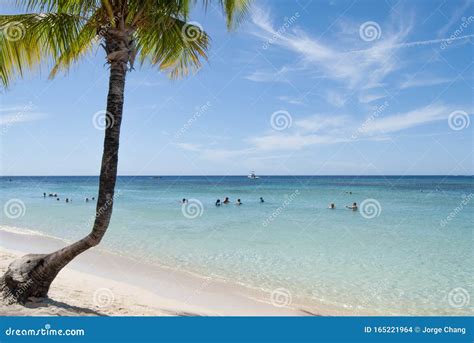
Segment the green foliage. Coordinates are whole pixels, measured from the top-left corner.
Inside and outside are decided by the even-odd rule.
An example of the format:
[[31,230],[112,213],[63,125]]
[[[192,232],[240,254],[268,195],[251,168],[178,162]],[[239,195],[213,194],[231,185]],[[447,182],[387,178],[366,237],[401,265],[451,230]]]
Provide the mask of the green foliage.
[[[47,65],[51,67],[50,77],[54,77],[60,70],[66,70],[104,40],[109,29],[126,30],[131,33],[136,51],[131,55],[129,63],[133,66],[135,52],[142,64],[146,62],[169,71],[172,77],[186,75],[189,71],[200,68],[202,59],[206,59],[210,41],[209,37],[200,26],[187,22],[192,7],[199,2],[206,7],[213,4],[211,0],[157,0],[151,1],[123,0],[17,0],[17,6],[26,14],[10,15],[0,15],[0,82],[6,87],[17,76],[23,76],[25,70],[38,68]],[[228,29],[232,29],[242,20],[249,9],[249,0],[217,0],[225,15]]]

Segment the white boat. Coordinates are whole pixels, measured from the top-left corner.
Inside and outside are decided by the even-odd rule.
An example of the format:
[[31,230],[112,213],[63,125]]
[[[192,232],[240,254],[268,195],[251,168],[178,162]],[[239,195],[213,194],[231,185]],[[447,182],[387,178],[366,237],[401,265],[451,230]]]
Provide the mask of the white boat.
[[247,177],[251,179],[259,179],[259,176],[256,175],[254,171],[252,171]]

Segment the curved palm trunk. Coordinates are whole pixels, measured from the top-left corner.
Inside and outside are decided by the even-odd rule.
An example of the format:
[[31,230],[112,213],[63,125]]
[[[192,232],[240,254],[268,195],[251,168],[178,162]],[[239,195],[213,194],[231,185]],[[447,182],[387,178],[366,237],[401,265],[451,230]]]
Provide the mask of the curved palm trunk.
[[77,256],[86,250],[99,244],[109,225],[112,213],[115,187],[117,174],[119,141],[123,107],[125,81],[130,43],[131,39],[122,33],[120,36],[116,33],[106,38],[106,49],[110,66],[109,92],[108,92],[105,136],[95,219],[91,233],[82,239],[53,253],[47,254],[28,254],[12,262],[5,273],[0,279],[0,290],[8,301],[24,303],[30,297],[43,297],[47,296],[50,285],[62,268]]

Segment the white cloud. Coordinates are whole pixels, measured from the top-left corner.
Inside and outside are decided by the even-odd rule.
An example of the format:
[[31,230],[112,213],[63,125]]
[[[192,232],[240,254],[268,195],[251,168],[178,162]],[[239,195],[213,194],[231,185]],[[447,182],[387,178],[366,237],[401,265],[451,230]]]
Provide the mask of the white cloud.
[[328,102],[334,106],[339,108],[344,106],[347,99],[342,96],[339,92],[329,90],[328,92],[327,90],[326,98]]
[[380,93],[367,93],[361,92],[361,94],[359,94],[359,101],[362,103],[370,103],[377,100],[384,98],[388,95]]
[[269,131],[258,136],[250,137],[243,141],[250,147],[239,149],[228,149],[222,148],[216,149],[204,148],[200,145],[187,143],[177,144],[181,149],[198,153],[205,159],[214,160],[220,160],[233,159],[241,157],[254,157],[267,156],[269,151],[296,151],[312,146],[354,142],[353,133],[359,131],[357,140],[383,141],[391,138],[388,134],[404,130],[442,120],[446,120],[455,107],[441,104],[434,104],[406,112],[383,116],[360,122],[356,122],[346,115],[314,115],[294,121],[293,127],[283,132],[275,131]]
[[315,145],[340,143],[348,141],[348,139],[343,137],[339,137],[332,135],[302,134],[300,133],[286,134],[273,133],[264,136],[251,138],[248,141],[256,147],[259,151],[282,150],[299,150],[308,146]]
[[[371,49],[343,52],[339,45],[332,45],[317,38],[311,37],[304,30],[293,28],[283,33],[278,32],[273,26],[268,11],[257,7],[251,18],[258,29],[254,34],[263,40],[272,41],[274,45],[279,46],[300,56],[302,62],[309,66],[316,67],[328,78],[342,83],[352,89],[371,86],[378,83],[387,75],[397,69],[397,62],[394,54],[397,46],[403,41],[410,31],[411,25],[400,29],[396,32],[384,32],[383,39],[370,43],[374,45]],[[352,42],[355,46],[365,43],[358,35]]]
[[201,146],[200,144],[184,143],[177,143],[176,145],[182,149],[187,151],[191,151],[196,152],[201,150]]
[[347,125],[350,120],[348,116],[342,115],[314,115],[298,120],[294,123],[296,127],[304,131],[311,132],[316,132],[327,129],[335,129],[343,127]]
[[298,97],[282,96],[278,96],[277,99],[295,105],[306,105],[306,104],[302,97]]
[[400,89],[404,89],[416,87],[421,87],[434,86],[449,83],[455,81],[455,79],[449,78],[436,77],[426,78],[419,78],[415,76],[416,77],[410,78],[409,78],[401,83],[399,86]]
[[376,119],[367,123],[364,127],[364,132],[368,134],[377,134],[393,132],[407,129],[424,124],[440,120],[446,119],[452,111],[447,106],[439,104],[435,104],[410,111]]
[[28,104],[23,106],[8,106],[0,107],[0,126],[10,126],[14,125],[18,123],[22,123],[34,121],[46,117],[46,114],[37,112],[32,112],[32,104]]

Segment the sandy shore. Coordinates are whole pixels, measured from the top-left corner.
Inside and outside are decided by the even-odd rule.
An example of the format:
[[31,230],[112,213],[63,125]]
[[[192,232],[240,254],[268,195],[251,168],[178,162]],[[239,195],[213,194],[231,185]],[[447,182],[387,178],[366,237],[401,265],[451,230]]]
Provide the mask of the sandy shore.
[[[256,316],[300,316],[309,314],[291,307],[276,307],[271,304],[269,295],[257,292],[253,293],[236,285],[231,285],[224,281],[201,277],[182,271],[144,264],[130,259],[106,252],[96,248],[86,252],[74,260],[60,273],[50,289],[49,299],[35,299],[24,306],[16,305],[0,306],[0,315],[52,316],[101,315],[128,316],[164,316],[187,315],[212,316],[220,315],[233,316],[251,315]],[[53,251],[65,245],[63,241],[50,237],[20,232],[6,228],[0,228],[0,273],[4,272],[13,259],[26,253],[43,253]]]

